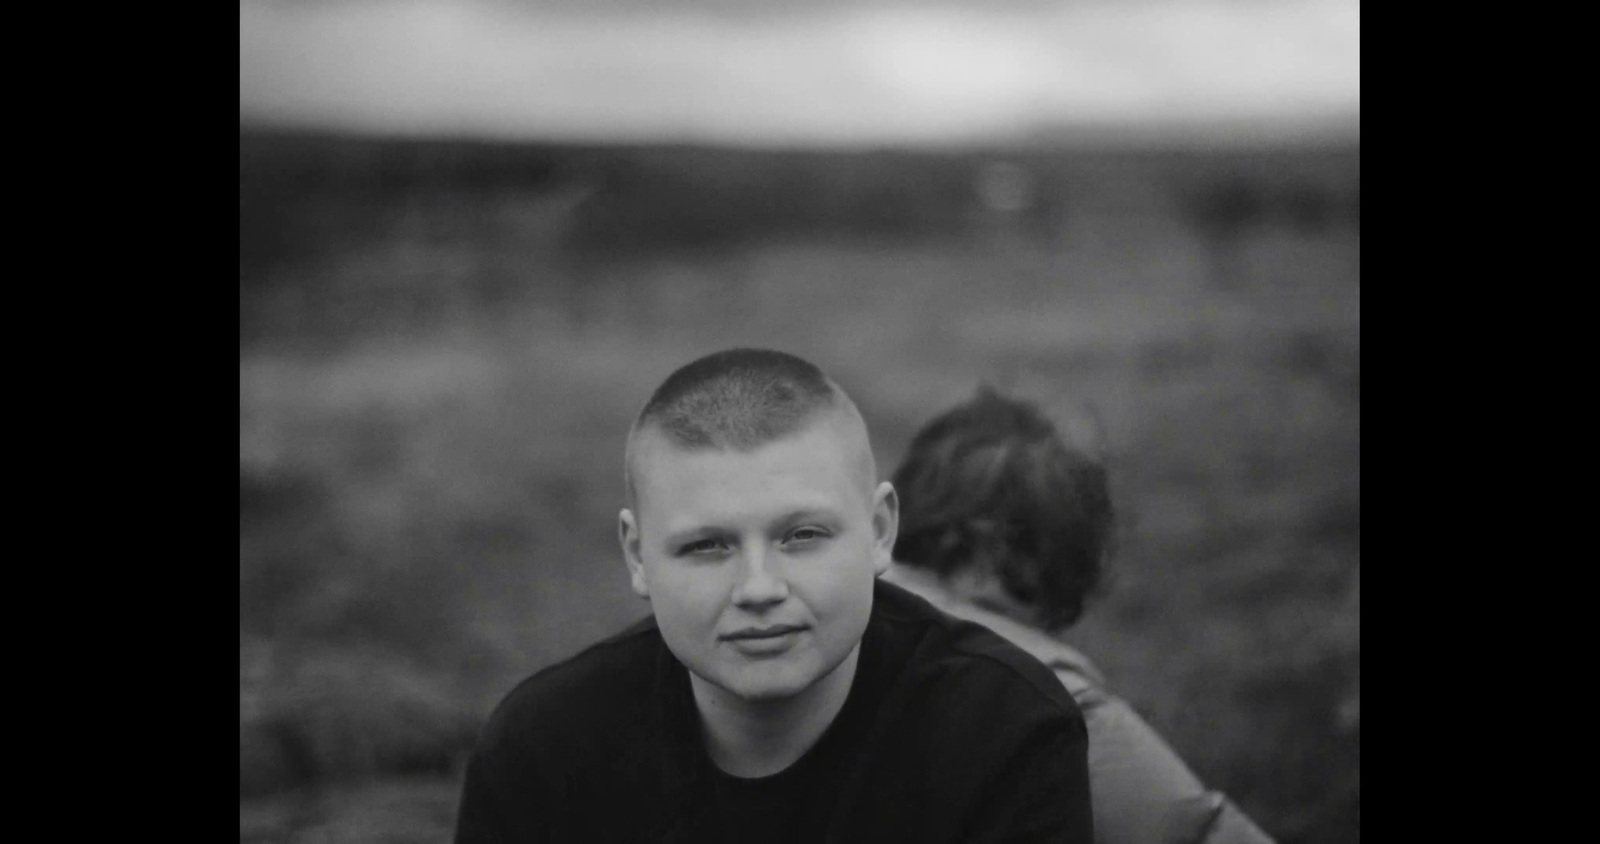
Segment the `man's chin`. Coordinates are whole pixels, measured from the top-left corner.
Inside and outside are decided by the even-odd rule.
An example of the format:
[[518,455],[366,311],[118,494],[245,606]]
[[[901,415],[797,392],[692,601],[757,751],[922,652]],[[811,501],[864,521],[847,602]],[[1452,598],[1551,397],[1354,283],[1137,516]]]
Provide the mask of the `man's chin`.
[[788,673],[775,673],[774,676],[739,677],[729,683],[727,690],[738,698],[750,703],[772,703],[792,699],[809,688],[815,678],[801,678]]

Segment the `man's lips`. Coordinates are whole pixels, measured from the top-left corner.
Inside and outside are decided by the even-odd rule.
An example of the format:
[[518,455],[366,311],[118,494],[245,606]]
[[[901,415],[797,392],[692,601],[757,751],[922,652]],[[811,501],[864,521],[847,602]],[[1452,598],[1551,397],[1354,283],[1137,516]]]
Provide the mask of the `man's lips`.
[[732,641],[769,639],[808,629],[803,625],[774,625],[767,627],[757,627],[745,628],[723,635],[722,639]]

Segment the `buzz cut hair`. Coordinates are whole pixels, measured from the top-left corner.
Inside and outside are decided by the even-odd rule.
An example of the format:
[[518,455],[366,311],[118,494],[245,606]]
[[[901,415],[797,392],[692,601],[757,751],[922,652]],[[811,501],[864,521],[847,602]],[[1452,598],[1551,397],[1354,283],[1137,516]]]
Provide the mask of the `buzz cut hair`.
[[841,409],[860,417],[846,393],[816,365],[791,354],[767,349],[737,348],[706,355],[674,371],[655,391],[636,418],[629,432],[625,456],[625,493],[628,508],[637,506],[637,489],[634,473],[636,442],[645,430],[659,431],[670,443],[685,449],[731,449],[747,451],[794,433],[825,411]]

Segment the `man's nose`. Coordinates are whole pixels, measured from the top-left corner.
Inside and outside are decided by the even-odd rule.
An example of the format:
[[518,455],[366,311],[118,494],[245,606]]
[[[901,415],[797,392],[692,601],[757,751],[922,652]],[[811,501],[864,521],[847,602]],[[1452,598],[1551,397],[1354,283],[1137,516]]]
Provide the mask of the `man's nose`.
[[750,549],[742,555],[740,575],[733,597],[735,603],[742,606],[757,606],[777,603],[786,599],[788,592],[787,583],[774,568],[772,560],[764,544],[752,543],[745,546]]

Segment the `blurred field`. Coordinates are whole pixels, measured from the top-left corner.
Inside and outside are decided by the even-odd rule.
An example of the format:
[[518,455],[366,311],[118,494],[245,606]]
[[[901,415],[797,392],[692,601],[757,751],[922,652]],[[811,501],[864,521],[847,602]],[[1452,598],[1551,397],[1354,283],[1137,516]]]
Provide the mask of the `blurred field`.
[[1358,147],[1241,151],[1075,149],[841,154],[380,142],[240,131],[240,841],[447,841],[461,759],[486,711],[515,681],[648,611],[628,590],[614,538],[622,440],[632,414],[666,373],[701,353],[736,344],[779,347],[818,361],[859,399],[885,476],[919,423],[986,381],[1037,398],[1072,421],[1094,416],[1107,433],[1125,536],[1107,591],[1070,635],[1210,784],[1225,790],[1282,842],[1359,841],[1360,276]]

